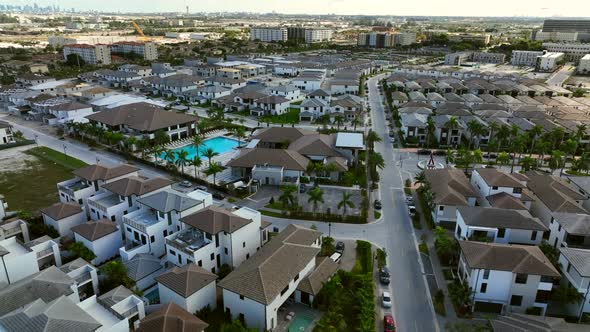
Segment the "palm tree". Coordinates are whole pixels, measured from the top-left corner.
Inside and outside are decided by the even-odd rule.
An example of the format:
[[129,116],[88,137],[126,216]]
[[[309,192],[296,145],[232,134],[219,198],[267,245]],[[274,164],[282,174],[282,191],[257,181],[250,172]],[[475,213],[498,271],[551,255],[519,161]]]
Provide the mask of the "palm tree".
[[192,143],[195,147],[196,151],[196,156],[198,157],[200,156],[199,149],[200,146],[203,145],[204,140],[203,137],[202,137],[198,135],[194,135],[192,139]]
[[448,121],[444,124],[444,126],[447,130],[447,140],[446,145],[448,145],[450,144],[449,140],[451,135],[449,134],[453,131],[452,130],[459,128],[459,121],[457,117],[453,116],[451,116]]
[[449,148],[446,152],[445,159],[446,165],[448,165],[450,163],[454,162],[455,158],[455,152]]
[[565,159],[562,165],[561,171],[560,172],[560,176],[562,176],[566,163],[568,159],[568,154],[572,161],[575,157],[575,154],[577,150],[578,146],[578,142],[572,139],[568,139],[563,143],[561,147],[565,154]]
[[430,115],[427,119],[426,141],[427,147],[431,147],[431,140],[434,135],[436,128],[433,118]]
[[138,149],[140,150],[142,159],[145,159],[146,150],[148,149],[149,145],[149,141],[146,139],[138,139],[135,144]]
[[238,139],[238,143],[240,147],[241,145],[241,141],[246,137],[244,128],[240,127],[237,127],[234,134]]
[[504,152],[500,152],[497,156],[496,160],[499,165],[505,166],[509,164],[510,162],[510,157],[508,153]]
[[295,206],[295,198],[293,194],[297,191],[297,187],[294,185],[285,185],[280,187],[280,189],[282,193],[279,197],[279,200],[282,204],[283,208],[287,208]]
[[343,125],[345,120],[343,116],[341,115],[336,115],[334,118],[334,122],[337,126],[337,130],[339,130],[341,125]]
[[163,145],[169,142],[170,141],[170,137],[162,130],[157,130],[154,135],[154,141],[156,145]]
[[470,150],[473,141],[475,140],[475,137],[480,136],[483,131],[483,125],[479,122],[475,120],[472,120],[467,123],[467,128],[470,133],[470,139],[468,143],[468,147]]
[[150,154],[151,152],[154,156],[155,162],[158,163],[158,158],[165,150],[164,148],[158,145],[154,145],[150,150]]
[[581,141],[587,134],[588,130],[588,125],[585,123],[583,123],[576,126],[576,133],[575,135],[578,145],[580,145]]
[[563,154],[562,152],[558,150],[554,150],[552,153],[551,157],[550,157],[548,165],[552,173],[557,169],[561,167],[565,164],[563,161]]
[[177,168],[181,167],[181,173],[184,174],[184,166],[188,164],[188,158],[187,160],[188,153],[186,150],[182,149],[176,153],[176,158],[175,162],[174,162]]
[[537,144],[537,148],[539,152],[538,167],[542,167],[544,163],[544,158],[546,153],[547,153],[551,146],[551,142],[543,140],[542,140]]
[[522,168],[523,169],[521,170],[525,172],[535,168],[536,162],[536,160],[529,156],[525,156],[520,160],[520,164]]
[[421,171],[417,173],[416,174],[414,178],[415,182],[415,184],[425,184],[427,181],[426,175],[424,170]]
[[173,164],[176,156],[175,152],[172,150],[167,149],[169,150],[164,150],[164,159],[166,160],[167,164],[168,165]]
[[195,174],[195,178],[198,178],[198,167],[199,169],[202,165],[202,159],[197,155],[195,155],[192,160],[189,161],[189,164],[194,167]]
[[532,154],[534,150],[535,146],[535,144],[537,140],[543,132],[543,127],[542,127],[538,125],[534,125],[529,132],[529,133],[531,140],[531,147],[529,151],[529,154]]
[[555,127],[550,133],[553,142],[552,146],[552,150],[558,149],[556,148],[560,146],[561,146],[563,140],[565,136],[565,132],[563,128],[561,127]]
[[308,203],[312,203],[313,205],[313,210],[315,214],[317,211],[317,207],[318,203],[324,203],[323,194],[324,194],[322,190],[318,187],[315,187],[315,188],[309,191],[308,192]]
[[354,204],[350,198],[351,198],[351,194],[349,192],[343,191],[342,194],[342,198],[340,202],[338,203],[337,208],[343,210],[343,212],[342,216],[344,217],[346,214],[348,208],[354,208]]
[[215,164],[210,164],[205,173],[208,176],[213,175],[213,184],[216,185],[216,174],[222,171],[223,171],[224,168],[222,167],[220,163],[213,163]]
[[353,130],[356,131],[357,126],[361,123],[360,119],[356,116],[351,120],[351,124],[353,125]]
[[491,142],[494,138],[494,136],[498,130],[500,126],[499,125],[497,122],[491,122],[489,125],[490,134],[489,132],[488,152],[488,155],[491,151],[489,148],[489,142]]
[[203,155],[208,159],[208,164],[211,165],[211,161],[214,157],[219,155],[219,153],[214,151],[212,148],[208,148],[206,149]]
[[573,161],[575,167],[577,171],[586,171],[586,175],[590,169],[590,153],[586,152],[584,152],[578,159]]
[[526,136],[522,135],[518,135],[518,133],[511,145],[513,151],[512,158],[511,170],[510,173],[513,173],[516,160],[516,154],[518,151],[519,155],[518,159],[520,160],[520,158],[525,147]]
[[125,146],[127,150],[131,152],[133,148],[134,145],[136,144],[137,140],[134,136],[129,136],[125,141]]
[[368,130],[370,131],[367,133],[366,141],[368,146],[371,151],[374,149],[374,143],[379,142],[383,141],[382,140],[377,133],[372,130]]
[[497,134],[499,145],[500,148],[505,146],[506,141],[510,135],[510,130],[508,126],[504,125],[502,125],[498,130]]

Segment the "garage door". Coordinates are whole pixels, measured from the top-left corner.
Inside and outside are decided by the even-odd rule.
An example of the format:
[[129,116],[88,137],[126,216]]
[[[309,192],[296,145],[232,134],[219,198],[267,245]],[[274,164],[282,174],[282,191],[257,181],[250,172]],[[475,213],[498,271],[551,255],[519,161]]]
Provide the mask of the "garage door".
[[476,300],[475,304],[474,309],[476,312],[480,312],[495,313],[500,314],[502,310],[503,305],[502,304],[486,302],[477,302]]

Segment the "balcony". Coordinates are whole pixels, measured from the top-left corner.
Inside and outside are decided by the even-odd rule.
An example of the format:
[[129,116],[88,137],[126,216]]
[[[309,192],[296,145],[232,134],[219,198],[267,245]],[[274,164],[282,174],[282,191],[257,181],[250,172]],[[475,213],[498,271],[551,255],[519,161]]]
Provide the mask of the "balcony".
[[47,257],[54,254],[53,249],[53,248],[48,248],[43,250],[37,251],[37,259],[41,259]]
[[194,229],[190,228],[177,233],[166,239],[166,245],[167,245],[182,251],[192,256],[195,252],[213,242],[204,237],[203,233],[201,231]]
[[88,271],[74,278],[79,287],[80,286],[87,283],[87,282],[92,281],[92,277],[90,272]]
[[62,182],[58,183],[58,190],[65,193],[70,196],[72,197],[76,197],[76,192],[90,187],[90,185],[85,181],[83,181],[79,179],[72,179]]
[[125,245],[124,247],[119,248],[119,253],[124,263],[125,262],[131,260],[135,255],[143,253],[148,253],[150,252],[150,248],[149,244],[141,244],[140,242],[132,241],[128,241]]
[[132,227],[142,232],[147,234],[146,229],[150,226],[154,225],[160,222],[166,222],[164,221],[160,221],[155,211],[147,210],[141,210],[130,213],[123,217],[123,223]]
[[121,201],[120,197],[118,195],[108,192],[93,197],[88,200],[88,205],[93,208],[100,211],[107,215],[107,210],[111,208],[126,202]]

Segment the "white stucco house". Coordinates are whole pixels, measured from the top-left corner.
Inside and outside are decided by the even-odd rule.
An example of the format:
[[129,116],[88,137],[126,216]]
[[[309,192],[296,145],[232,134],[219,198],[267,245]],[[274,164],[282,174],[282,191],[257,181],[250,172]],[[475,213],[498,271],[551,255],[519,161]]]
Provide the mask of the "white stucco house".
[[208,306],[212,310],[216,308],[216,281],[218,276],[194,264],[188,264],[182,267],[176,267],[156,278],[161,303],[174,303],[190,313],[194,313]]
[[51,265],[62,266],[59,245],[47,236],[44,236],[24,244],[15,237],[11,237],[4,240],[0,241],[0,248],[3,248],[0,252],[0,266],[0,283],[11,284],[15,283],[34,274]]
[[83,223],[87,220],[86,214],[80,205],[74,202],[63,203],[59,202],[41,210],[43,218],[45,224],[54,228],[58,232],[60,236],[67,236],[72,235],[72,228]]
[[533,200],[530,193],[526,187],[526,183],[528,179],[525,175],[518,173],[506,173],[494,168],[479,168],[473,170],[470,182],[477,190],[481,198],[480,202],[482,206],[491,206],[493,201],[497,201],[498,198],[503,196],[502,194],[507,194],[521,201],[524,206],[529,210]]
[[97,256],[91,261],[91,264],[98,265],[118,255],[119,253],[119,249],[122,245],[122,236],[117,224],[109,220],[102,219],[97,221],[90,221],[76,226],[71,229],[74,234],[74,238],[76,242],[80,242]]
[[473,310],[500,313],[523,313],[530,308],[535,308],[539,310],[541,317],[545,315],[549,298],[553,285],[553,280],[560,277],[559,273],[549,260],[537,246],[523,245],[514,245],[465,241],[459,241],[461,254],[458,270],[458,274],[461,281],[467,283],[474,292],[473,297]]
[[454,229],[457,216],[457,208],[465,206],[475,206],[478,195],[477,193],[461,169],[436,169],[434,170],[425,170],[426,181],[430,184],[431,189],[434,195],[434,208],[432,212],[433,219],[436,224],[448,227]]
[[563,285],[575,288],[581,296],[581,302],[564,305],[564,309],[572,316],[579,317],[583,313],[590,313],[590,250],[578,248],[559,248],[560,254],[558,261],[561,271],[563,277],[561,281],[562,285]]
[[257,252],[217,284],[222,288],[224,311],[230,314],[233,319],[239,319],[251,328],[255,328],[261,331],[272,330],[278,325],[277,317],[278,309],[288,298],[294,298],[294,294],[302,280],[316,268],[316,257],[320,251],[321,241],[321,232],[294,225],[290,225],[277,235]]
[[457,210],[457,218],[455,232],[455,238],[458,240],[464,240],[487,241],[499,243],[538,245],[542,242],[544,232],[549,229],[537,218],[532,217],[527,210],[506,209],[487,207],[459,207]]

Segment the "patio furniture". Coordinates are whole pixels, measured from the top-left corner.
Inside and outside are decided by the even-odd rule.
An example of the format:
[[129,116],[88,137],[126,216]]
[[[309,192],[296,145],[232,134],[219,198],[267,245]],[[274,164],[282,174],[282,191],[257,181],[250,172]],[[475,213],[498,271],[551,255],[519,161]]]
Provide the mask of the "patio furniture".
[[290,321],[294,318],[293,317],[290,313],[286,315],[285,318],[286,321]]

